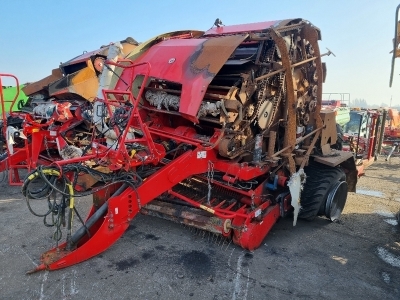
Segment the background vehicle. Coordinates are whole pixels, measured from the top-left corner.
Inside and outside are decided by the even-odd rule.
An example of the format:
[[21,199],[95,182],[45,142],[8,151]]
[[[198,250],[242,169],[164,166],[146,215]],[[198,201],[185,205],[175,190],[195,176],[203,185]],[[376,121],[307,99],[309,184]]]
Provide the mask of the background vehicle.
[[400,142],[400,113],[397,109],[391,108],[388,109],[387,118],[387,123],[385,127],[385,140],[387,143],[394,142]]
[[[12,109],[16,110],[19,110],[25,103],[28,97],[25,95],[23,91],[24,85],[20,85],[19,87],[15,86],[3,86],[2,84],[2,96],[4,99],[5,106],[4,109],[6,112],[10,110],[11,103],[13,102],[14,98],[14,97],[18,95],[18,100],[17,98],[16,106]],[[2,113],[3,109],[4,108],[0,107],[0,115],[2,119]]]
[[353,108],[350,113],[350,120],[344,127],[344,135],[343,150],[348,150],[354,153],[356,159],[357,167],[359,171],[359,175],[364,175],[364,169],[369,166],[377,159],[378,155],[381,151],[385,125],[384,120],[386,113],[385,111],[367,109]]
[[341,128],[343,130],[345,125],[350,121],[350,93],[323,93],[322,109],[330,109],[335,111],[336,118],[336,122]]

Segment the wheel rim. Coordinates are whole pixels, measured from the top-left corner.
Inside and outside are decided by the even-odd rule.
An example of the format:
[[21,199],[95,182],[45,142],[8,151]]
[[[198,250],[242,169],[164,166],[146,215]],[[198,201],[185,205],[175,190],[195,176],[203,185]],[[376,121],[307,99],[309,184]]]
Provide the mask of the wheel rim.
[[325,215],[332,221],[333,221],[337,220],[340,216],[345,205],[347,197],[347,185],[346,181],[338,181],[333,187],[329,193],[326,202]]

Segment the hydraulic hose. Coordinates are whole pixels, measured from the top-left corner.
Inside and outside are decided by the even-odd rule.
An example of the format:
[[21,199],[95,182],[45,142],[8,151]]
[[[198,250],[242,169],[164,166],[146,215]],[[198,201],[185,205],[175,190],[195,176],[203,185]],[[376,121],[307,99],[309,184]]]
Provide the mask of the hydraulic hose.
[[[79,228],[70,239],[70,246],[71,246],[78,243],[79,241],[88,231],[101,217],[103,217],[106,212],[108,208],[108,201],[106,201],[88,220],[85,225]],[[125,183],[113,194],[110,198],[120,195],[129,185]]]

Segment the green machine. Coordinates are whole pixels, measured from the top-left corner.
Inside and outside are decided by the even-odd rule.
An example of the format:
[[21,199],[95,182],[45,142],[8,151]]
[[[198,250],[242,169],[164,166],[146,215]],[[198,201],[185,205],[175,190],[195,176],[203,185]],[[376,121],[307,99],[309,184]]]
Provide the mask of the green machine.
[[[13,86],[2,86],[2,90],[4,99],[5,106],[5,110],[7,113],[10,109],[10,107],[14,98],[18,91],[17,87]],[[20,110],[20,109],[26,102],[28,98],[22,90],[23,86],[25,85],[21,85],[19,86],[20,90],[19,93],[18,98],[13,108],[13,112],[14,111]],[[2,109],[0,106],[0,116],[2,113]]]

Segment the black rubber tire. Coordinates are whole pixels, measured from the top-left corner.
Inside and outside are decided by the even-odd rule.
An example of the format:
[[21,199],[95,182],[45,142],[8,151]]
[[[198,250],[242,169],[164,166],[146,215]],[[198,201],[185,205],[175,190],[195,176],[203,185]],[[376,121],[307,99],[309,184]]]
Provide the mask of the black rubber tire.
[[343,170],[339,168],[330,167],[325,165],[314,162],[310,162],[308,167],[307,165],[304,170],[307,177],[301,195],[300,202],[301,206],[298,218],[305,219],[311,221],[318,215],[322,215],[325,214],[325,204],[330,190],[340,181],[346,181],[346,176]]

